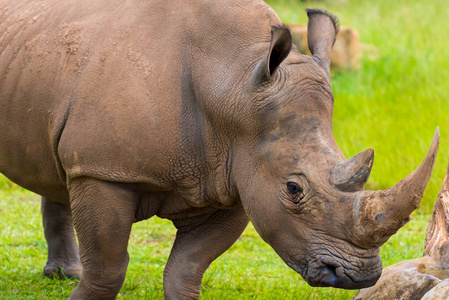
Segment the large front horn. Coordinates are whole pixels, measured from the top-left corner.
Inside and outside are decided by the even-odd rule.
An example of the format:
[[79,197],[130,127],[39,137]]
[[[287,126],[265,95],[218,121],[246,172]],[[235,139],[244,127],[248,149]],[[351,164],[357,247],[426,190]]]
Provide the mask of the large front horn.
[[417,208],[419,204],[431,175],[434,165],[437,153],[439,142],[439,130],[437,127],[430,148],[424,160],[419,167],[404,179],[391,188],[384,191],[367,191],[359,192],[354,203],[355,221],[355,226],[358,231],[358,237],[362,243],[372,246],[379,246],[386,242],[390,236],[397,232],[400,228],[408,222],[410,214]]

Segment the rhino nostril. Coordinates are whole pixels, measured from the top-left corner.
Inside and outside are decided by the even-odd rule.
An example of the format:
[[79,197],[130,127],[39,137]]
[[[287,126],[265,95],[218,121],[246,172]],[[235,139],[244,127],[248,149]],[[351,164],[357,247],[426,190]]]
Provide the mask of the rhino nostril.
[[327,263],[325,268],[334,275],[336,276],[336,267],[331,265],[327,265]]
[[336,267],[331,265],[325,264],[325,266],[321,268],[321,275],[320,286],[335,286],[338,280],[338,278],[336,272]]

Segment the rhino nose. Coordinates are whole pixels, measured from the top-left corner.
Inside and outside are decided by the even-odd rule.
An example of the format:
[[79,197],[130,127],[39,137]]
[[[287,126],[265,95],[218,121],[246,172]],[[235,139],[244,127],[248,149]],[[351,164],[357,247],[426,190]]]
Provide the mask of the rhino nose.
[[339,266],[337,267],[332,265],[327,264],[319,269],[320,275],[315,282],[311,282],[310,285],[317,287],[330,287],[346,289],[360,289],[373,286],[378,280],[381,275],[381,270],[367,273],[361,276],[351,277],[346,274],[344,268]]
[[349,289],[361,289],[365,288],[370,287],[376,284],[381,275],[381,271],[377,272],[374,272],[362,278],[358,278],[357,280],[353,280],[348,277],[341,278],[338,283],[337,286],[338,288]]

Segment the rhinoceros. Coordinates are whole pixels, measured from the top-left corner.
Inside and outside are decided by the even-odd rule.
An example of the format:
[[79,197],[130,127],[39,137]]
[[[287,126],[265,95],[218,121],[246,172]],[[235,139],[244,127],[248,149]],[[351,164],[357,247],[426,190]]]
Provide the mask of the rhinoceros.
[[[171,220],[177,229],[176,238],[164,272],[164,291],[167,299],[194,299],[199,297],[202,276],[209,264],[234,243],[250,221],[260,235],[290,267],[299,273],[312,286],[357,289],[374,285],[383,270],[378,248],[405,223],[419,203],[432,172],[438,146],[439,134],[437,130],[427,155],[421,165],[411,174],[392,188],[382,191],[364,191],[371,170],[374,152],[371,148],[347,160],[335,142],[332,131],[333,94],[330,82],[330,54],[338,29],[337,18],[322,10],[308,9],[308,44],[313,56],[302,56],[292,44],[291,34],[273,10],[261,0],[196,1],[86,0],[0,0],[0,172],[21,186],[42,196],[43,225],[48,246],[48,259],[43,273],[51,277],[60,273],[81,279],[68,299],[107,299],[116,297],[123,283],[129,259],[127,248],[132,224],[156,216]],[[74,230],[79,240],[79,251]]]

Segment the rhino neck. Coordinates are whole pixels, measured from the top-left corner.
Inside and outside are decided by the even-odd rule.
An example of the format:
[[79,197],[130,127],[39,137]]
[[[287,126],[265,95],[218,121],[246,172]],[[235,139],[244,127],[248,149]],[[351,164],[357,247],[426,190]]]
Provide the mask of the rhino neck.
[[218,209],[225,209],[234,207],[240,205],[237,191],[231,183],[231,169],[232,153],[228,143],[220,139],[223,143],[217,144],[217,140],[209,139],[204,142],[204,147],[201,155],[194,149],[187,155],[182,158],[183,164],[176,164],[180,168],[174,168],[172,172],[174,189],[164,195],[157,213],[159,217],[166,218],[172,220],[180,220],[210,213]]
[[[186,138],[194,147],[187,146],[183,153],[192,161],[188,176],[182,179],[182,197],[196,207],[208,206],[227,207],[240,203],[237,190],[232,181],[232,167],[241,168],[238,164],[234,164],[234,145],[256,134],[258,125],[255,115],[249,85],[252,72],[266,52],[266,47],[270,42],[271,26],[282,24],[274,11],[261,0],[243,2],[239,1],[228,1],[224,11],[222,1],[210,1],[191,10],[195,18],[189,17],[185,26],[186,43],[182,49],[187,52],[183,57],[183,93],[188,94],[188,98],[183,97],[183,111],[181,115],[187,118],[181,130],[185,130],[184,137],[192,136],[192,130],[197,131],[192,138]],[[219,33],[216,28],[227,28],[232,27],[228,34]],[[247,25],[241,27],[242,22]],[[248,17],[248,11],[252,12]]]

